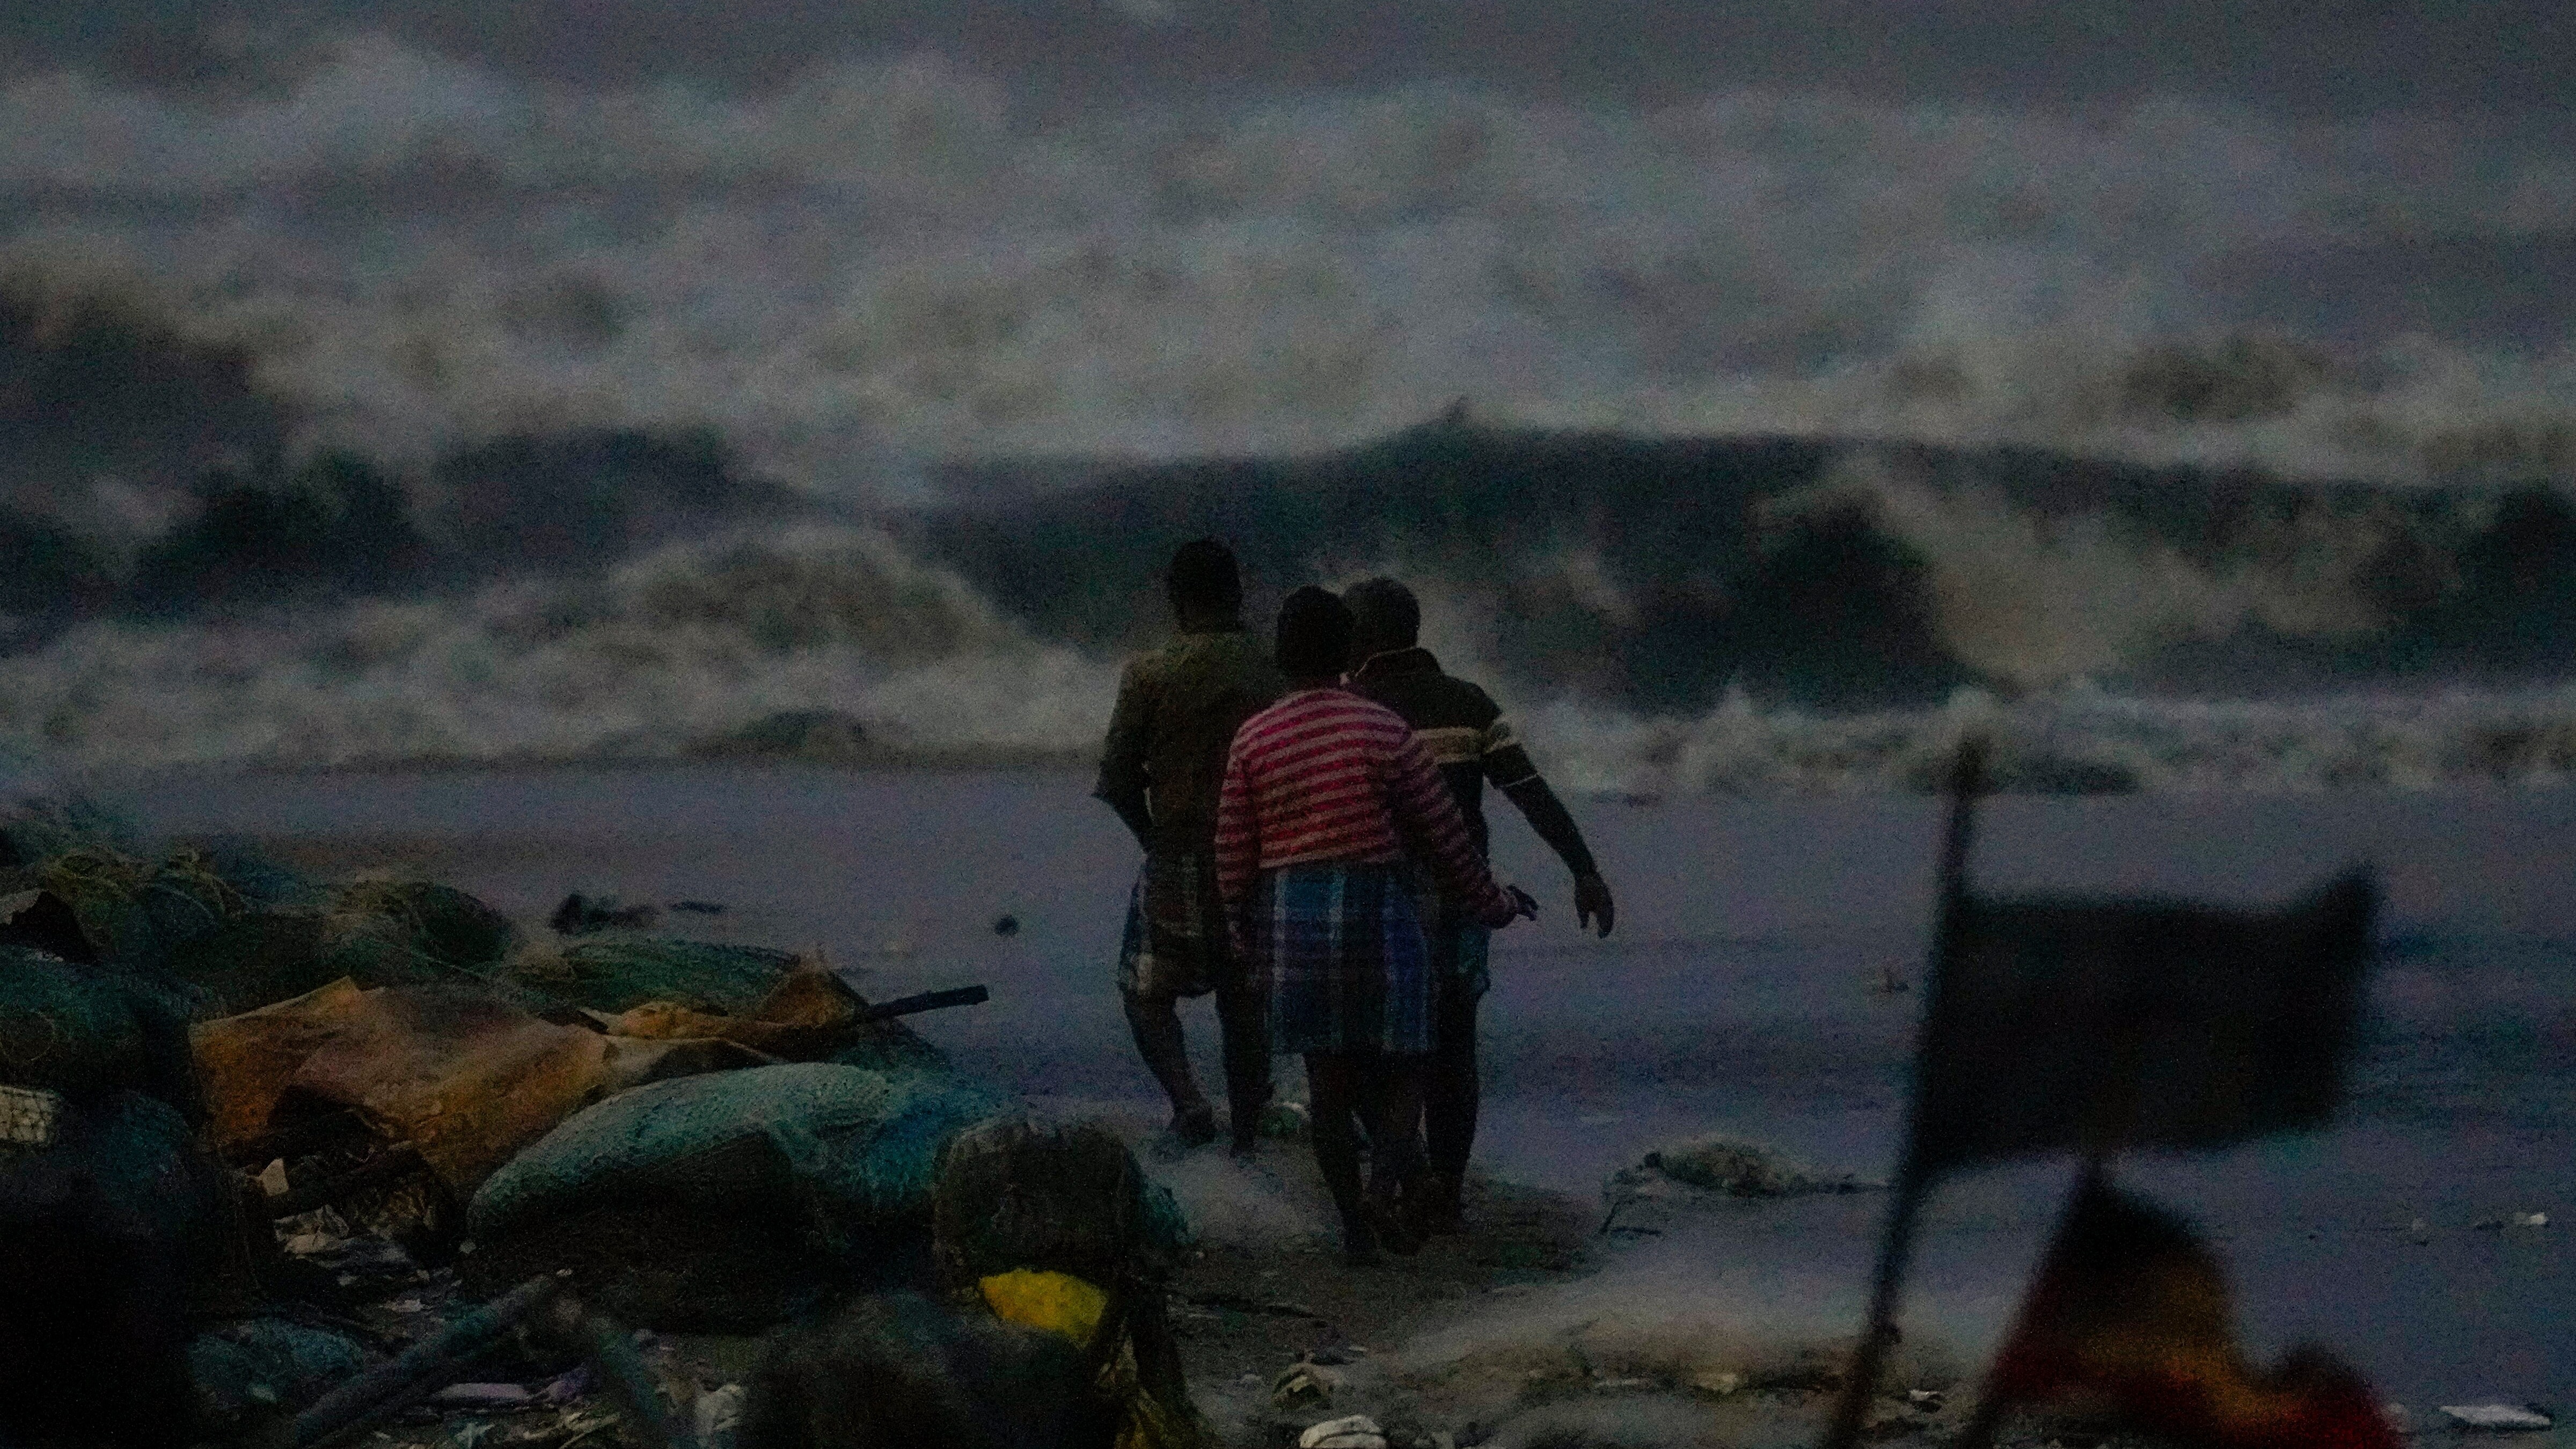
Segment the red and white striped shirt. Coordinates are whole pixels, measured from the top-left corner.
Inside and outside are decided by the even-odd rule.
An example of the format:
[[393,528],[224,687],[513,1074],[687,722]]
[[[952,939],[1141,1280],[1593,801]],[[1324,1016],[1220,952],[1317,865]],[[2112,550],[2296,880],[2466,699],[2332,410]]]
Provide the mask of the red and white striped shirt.
[[1215,844],[1218,885],[1230,912],[1240,910],[1261,870],[1314,861],[1384,862],[1401,858],[1409,841],[1429,867],[1442,892],[1492,927],[1509,924],[1514,907],[1476,851],[1457,805],[1424,746],[1395,712],[1338,687],[1294,691],[1243,724],[1232,741],[1221,788]]

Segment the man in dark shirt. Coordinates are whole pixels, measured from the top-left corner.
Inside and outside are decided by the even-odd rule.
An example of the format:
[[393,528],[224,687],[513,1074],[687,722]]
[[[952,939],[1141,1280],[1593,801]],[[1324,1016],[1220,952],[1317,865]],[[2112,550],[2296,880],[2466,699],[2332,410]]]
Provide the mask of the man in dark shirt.
[[[1356,619],[1349,688],[1394,710],[1422,739],[1455,795],[1479,853],[1490,850],[1482,793],[1489,780],[1506,795],[1573,874],[1578,924],[1611,933],[1615,904],[1574,821],[1540,775],[1490,697],[1477,685],[1445,674],[1432,654],[1418,645],[1420,606],[1409,588],[1390,578],[1374,578],[1351,587],[1344,596]],[[1433,1191],[1424,1221],[1433,1231],[1454,1231],[1459,1225],[1462,1183],[1476,1128],[1479,1092],[1476,1046],[1476,1009],[1489,984],[1486,932],[1443,901],[1422,913],[1442,991],[1435,1006],[1435,1047],[1425,1091],[1425,1123]]]
[[1249,979],[1231,947],[1212,854],[1218,801],[1228,749],[1240,724],[1276,700],[1285,687],[1269,648],[1243,626],[1240,577],[1232,552],[1216,540],[1198,540],[1177,551],[1166,578],[1179,637],[1127,665],[1106,739],[1095,796],[1110,804],[1146,852],[1131,900],[1119,961],[1119,984],[1139,1052],[1173,1104],[1173,1131],[1187,1145],[1214,1139],[1214,1113],[1192,1076],[1177,999],[1214,993],[1222,1039],[1234,1151],[1250,1153],[1271,1090],[1263,985]]

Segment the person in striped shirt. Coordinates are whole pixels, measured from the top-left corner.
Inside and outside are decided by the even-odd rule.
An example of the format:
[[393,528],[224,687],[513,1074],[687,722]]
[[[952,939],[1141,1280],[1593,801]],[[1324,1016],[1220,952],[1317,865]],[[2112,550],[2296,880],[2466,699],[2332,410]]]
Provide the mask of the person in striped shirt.
[[[1351,611],[1331,592],[1307,586],[1290,595],[1279,612],[1275,647],[1289,692],[1239,728],[1228,754],[1217,814],[1215,861],[1219,891],[1243,961],[1265,982],[1273,1050],[1303,1054],[1308,1071],[1315,1156],[1341,1217],[1347,1258],[1369,1262],[1378,1244],[1403,1253],[1419,1248],[1415,1217],[1423,1211],[1417,1140],[1423,1063],[1434,1044],[1433,987],[1427,947],[1404,864],[1410,852],[1469,917],[1490,930],[1536,912],[1527,896],[1493,880],[1430,756],[1400,716],[1339,686],[1353,631]],[[1373,1160],[1365,1190],[1359,1173],[1357,1122],[1366,1115]]]

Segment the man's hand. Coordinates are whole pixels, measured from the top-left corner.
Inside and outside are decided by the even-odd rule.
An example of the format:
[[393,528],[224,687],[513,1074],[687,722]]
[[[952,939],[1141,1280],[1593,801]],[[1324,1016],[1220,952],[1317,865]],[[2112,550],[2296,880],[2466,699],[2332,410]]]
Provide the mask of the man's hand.
[[1605,938],[1612,932],[1615,915],[1615,906],[1609,887],[1600,875],[1587,873],[1575,876],[1574,887],[1575,909],[1579,928],[1591,926],[1597,916],[1599,937]]

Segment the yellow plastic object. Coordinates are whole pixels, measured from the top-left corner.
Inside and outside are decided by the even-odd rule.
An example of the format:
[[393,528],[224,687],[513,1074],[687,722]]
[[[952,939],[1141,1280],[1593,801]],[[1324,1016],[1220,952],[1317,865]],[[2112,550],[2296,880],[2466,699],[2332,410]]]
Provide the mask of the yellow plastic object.
[[[1059,1334],[1086,1348],[1090,1347],[1108,1308],[1108,1294],[1088,1281],[1062,1273],[1020,1269],[978,1279],[979,1292],[993,1313],[1004,1320]],[[1098,1391],[1125,1404],[1125,1418],[1116,1441],[1116,1449],[1200,1449],[1206,1442],[1193,1413],[1178,1413],[1139,1384],[1134,1345],[1124,1341],[1101,1369]]]
[[1107,1294],[1089,1282],[1067,1274],[1020,1269],[980,1278],[978,1286],[991,1311],[1004,1320],[1060,1334],[1079,1345],[1089,1347],[1107,1308]]

